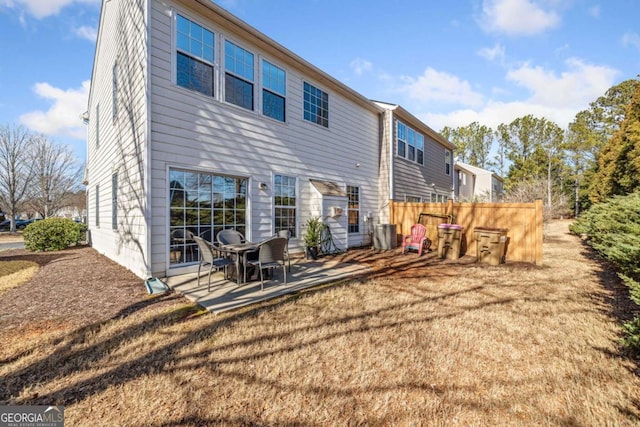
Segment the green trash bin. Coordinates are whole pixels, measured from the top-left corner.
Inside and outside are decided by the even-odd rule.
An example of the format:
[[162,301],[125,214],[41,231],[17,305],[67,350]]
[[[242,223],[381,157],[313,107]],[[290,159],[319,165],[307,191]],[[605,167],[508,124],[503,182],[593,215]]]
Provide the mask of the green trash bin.
[[438,225],[438,257],[455,260],[459,259],[460,255],[461,242],[463,227],[459,225],[443,223]]
[[498,265],[505,262],[505,254],[507,238],[507,229],[483,227],[475,227],[474,231],[476,243],[476,248],[477,262],[482,263],[486,263],[492,265]]

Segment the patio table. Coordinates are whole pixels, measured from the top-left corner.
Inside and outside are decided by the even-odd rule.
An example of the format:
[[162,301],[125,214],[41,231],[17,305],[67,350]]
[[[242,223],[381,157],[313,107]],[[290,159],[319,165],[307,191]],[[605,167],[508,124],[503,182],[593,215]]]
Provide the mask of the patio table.
[[236,274],[236,280],[239,285],[246,282],[243,272],[244,266],[244,258],[247,252],[255,251],[258,247],[260,243],[246,242],[245,243],[221,245],[221,250],[226,253],[231,254],[235,256]]

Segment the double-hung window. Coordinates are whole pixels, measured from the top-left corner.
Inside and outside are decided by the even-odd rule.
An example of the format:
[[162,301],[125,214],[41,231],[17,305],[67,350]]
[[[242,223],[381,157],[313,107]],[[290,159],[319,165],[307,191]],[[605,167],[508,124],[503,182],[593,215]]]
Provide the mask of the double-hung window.
[[265,60],[262,60],[262,83],[263,87],[262,96],[262,111],[264,115],[283,122],[285,121],[286,74],[284,70],[276,66]]
[[446,175],[450,176],[451,175],[452,165],[451,166],[452,160],[452,153],[450,150],[446,150],[445,153],[445,171]]
[[359,222],[360,196],[359,187],[353,186],[347,186],[347,193],[348,203],[347,207],[348,221],[348,233],[359,233]]
[[296,178],[291,176],[275,175],[274,180],[274,201],[275,213],[274,218],[275,232],[286,230],[290,232],[292,237],[296,237],[296,204],[297,200],[296,193]]
[[214,96],[214,34],[210,31],[198,24],[180,15],[177,15],[176,22],[176,44],[177,84],[188,89],[200,92],[209,96]]
[[227,40],[225,42],[225,101],[242,107],[250,110],[254,110],[254,95],[253,91],[254,85],[254,55],[246,50]]
[[402,157],[422,165],[424,164],[424,136],[402,122],[398,121],[397,124],[396,134],[397,156]]
[[325,92],[306,82],[304,82],[303,89],[304,94],[303,113],[304,119],[322,126],[328,127],[328,121],[329,117],[328,112],[328,93]]

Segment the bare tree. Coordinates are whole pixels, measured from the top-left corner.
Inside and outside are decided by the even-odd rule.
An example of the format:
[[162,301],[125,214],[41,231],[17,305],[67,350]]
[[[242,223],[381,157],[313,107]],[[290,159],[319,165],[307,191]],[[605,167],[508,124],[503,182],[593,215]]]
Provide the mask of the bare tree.
[[76,159],[71,150],[66,145],[55,145],[44,136],[40,135],[34,139],[33,148],[33,184],[30,204],[33,209],[44,218],[56,215],[58,211],[68,206],[71,202],[70,198],[77,189],[80,182],[81,170],[78,166]]
[[6,126],[0,128],[0,203],[11,219],[10,231],[15,233],[15,217],[21,211],[32,184],[33,168],[33,163],[30,158],[34,137],[28,130],[21,126]]

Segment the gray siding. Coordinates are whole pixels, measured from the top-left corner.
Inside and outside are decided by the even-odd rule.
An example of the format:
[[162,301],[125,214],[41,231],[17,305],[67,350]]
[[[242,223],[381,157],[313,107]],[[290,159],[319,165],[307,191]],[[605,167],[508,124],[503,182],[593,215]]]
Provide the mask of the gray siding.
[[451,170],[451,174],[447,175],[445,168],[445,152],[449,149],[431,137],[422,129],[414,123],[400,117],[395,117],[412,128],[418,132],[422,133],[424,137],[424,165],[408,160],[397,155],[396,133],[396,126],[394,126],[394,134],[391,143],[394,151],[393,162],[393,184],[394,190],[392,198],[399,201],[403,201],[405,196],[420,197],[426,202],[430,201],[431,195],[434,191],[432,184],[435,184],[435,191],[439,194],[451,198],[453,181],[453,166]]

